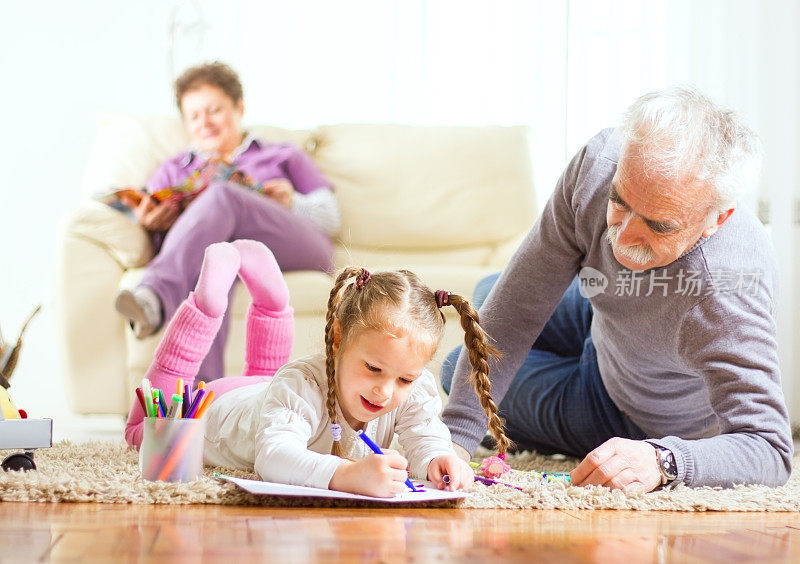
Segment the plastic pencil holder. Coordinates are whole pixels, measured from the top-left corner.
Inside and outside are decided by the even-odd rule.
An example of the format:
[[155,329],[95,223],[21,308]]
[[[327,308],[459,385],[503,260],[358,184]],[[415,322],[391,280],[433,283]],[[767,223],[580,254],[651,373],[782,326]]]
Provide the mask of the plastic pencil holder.
[[194,480],[203,475],[204,418],[160,418],[146,417],[144,421],[143,438],[139,454],[139,464],[144,480],[174,482],[186,482]]

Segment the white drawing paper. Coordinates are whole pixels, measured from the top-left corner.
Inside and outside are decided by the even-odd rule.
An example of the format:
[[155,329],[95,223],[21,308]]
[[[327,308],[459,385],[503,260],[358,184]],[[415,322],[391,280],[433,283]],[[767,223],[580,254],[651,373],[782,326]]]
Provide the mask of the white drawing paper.
[[467,497],[468,493],[461,491],[452,492],[437,489],[431,482],[414,480],[414,485],[422,484],[424,491],[416,492],[407,491],[391,498],[383,498],[324,489],[238,478],[221,474],[215,474],[216,477],[230,482],[250,493],[258,495],[269,495],[278,496],[332,498],[351,500],[363,500],[387,503],[403,503],[424,502],[459,499]]

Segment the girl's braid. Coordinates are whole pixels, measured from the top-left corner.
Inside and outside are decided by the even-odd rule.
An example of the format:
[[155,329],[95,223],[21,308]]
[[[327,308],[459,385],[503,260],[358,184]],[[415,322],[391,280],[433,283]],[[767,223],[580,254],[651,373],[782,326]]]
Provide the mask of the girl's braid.
[[[327,306],[325,333],[326,365],[326,369],[328,388],[326,402],[326,407],[332,425],[338,425],[336,410],[336,391],[335,356],[333,348],[334,344],[334,313],[339,302],[342,289],[348,279],[360,273],[361,269],[349,267],[343,270],[336,279],[330,294]],[[339,440],[334,440],[332,445],[331,454],[342,456],[341,444]]]
[[487,416],[489,430],[496,442],[499,455],[505,455],[511,444],[503,429],[504,422],[498,413],[498,408],[491,395],[491,383],[489,379],[489,358],[497,355],[498,351],[488,343],[488,337],[479,324],[479,318],[477,312],[465,298],[451,293],[448,297],[449,302],[458,312],[461,319],[461,325],[465,332],[465,343],[472,370],[470,376],[481,405]]

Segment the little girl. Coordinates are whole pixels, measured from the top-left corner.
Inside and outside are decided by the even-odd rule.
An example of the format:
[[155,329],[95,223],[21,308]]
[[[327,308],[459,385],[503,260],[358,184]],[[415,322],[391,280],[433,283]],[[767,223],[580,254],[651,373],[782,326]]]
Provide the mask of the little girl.
[[[283,276],[271,252],[260,242],[244,240],[208,246],[197,286],[173,316],[147,374],[153,386],[171,391],[180,377],[190,386],[213,340],[227,306],[228,290],[238,274],[253,296],[247,315],[244,376],[217,379],[205,386],[218,397],[206,413],[204,463],[235,468],[254,468],[263,480],[386,497],[405,491],[406,477],[427,478],[439,488],[458,489],[472,485],[474,475],[469,465],[455,454],[448,429],[439,418],[441,403],[435,378],[425,367],[435,352],[445,327],[441,307],[452,305],[460,313],[476,388],[489,418],[489,427],[503,453],[508,445],[496,407],[489,394],[488,359],[491,352],[474,309],[460,296],[427,288],[415,274],[404,270],[371,274],[362,269],[346,268],[338,276],[329,297],[324,352],[287,363],[293,336],[293,314]],[[137,447],[141,444],[143,412],[138,402],[133,403],[125,429],[126,440]],[[384,450],[384,455],[375,455],[356,434],[362,430]],[[407,457],[387,449],[396,433]]]

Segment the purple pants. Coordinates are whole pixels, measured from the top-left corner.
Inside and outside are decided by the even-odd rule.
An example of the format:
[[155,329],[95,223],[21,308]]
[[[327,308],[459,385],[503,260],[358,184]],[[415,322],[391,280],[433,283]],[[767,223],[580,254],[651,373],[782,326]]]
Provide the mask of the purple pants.
[[[333,267],[333,245],[329,237],[307,218],[299,217],[269,198],[233,183],[213,183],[195,199],[178,218],[166,235],[159,253],[147,266],[141,284],[150,287],[161,299],[165,323],[169,322],[178,307],[197,283],[206,247],[216,242],[251,239],[264,243],[273,253],[282,271],[305,270],[331,271]],[[198,380],[211,381],[224,376],[224,350],[230,323],[230,306],[215,339],[197,375]]]

